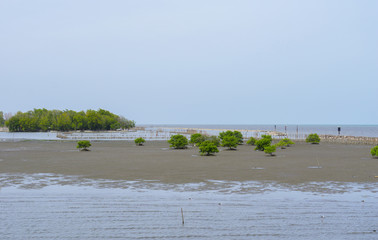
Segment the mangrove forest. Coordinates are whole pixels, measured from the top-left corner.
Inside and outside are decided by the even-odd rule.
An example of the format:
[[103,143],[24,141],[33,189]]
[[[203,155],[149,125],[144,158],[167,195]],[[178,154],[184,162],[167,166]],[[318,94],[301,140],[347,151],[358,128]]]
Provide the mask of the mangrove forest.
[[135,122],[126,118],[112,113],[106,110],[100,109],[98,111],[94,110],[90,110],[77,112],[72,110],[66,110],[62,111],[58,110],[36,109],[26,112],[19,112],[6,121],[5,124],[8,128],[10,132],[37,132],[41,131],[44,132],[54,130],[56,131],[91,130],[95,131],[108,130],[127,129],[135,127]]

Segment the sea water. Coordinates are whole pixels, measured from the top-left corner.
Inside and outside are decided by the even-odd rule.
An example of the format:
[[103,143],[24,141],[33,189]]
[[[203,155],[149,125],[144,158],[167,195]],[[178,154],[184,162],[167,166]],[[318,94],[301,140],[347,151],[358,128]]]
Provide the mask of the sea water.
[[312,133],[331,135],[338,135],[338,127],[340,127],[340,135],[347,136],[378,137],[378,125],[302,125],[284,124],[256,125],[252,124],[248,125],[226,125],[216,125],[212,124],[206,125],[180,124],[178,125],[170,124],[161,124],[157,125],[142,125],[148,127],[177,127],[194,128],[217,129],[229,129],[252,130],[277,131],[284,133],[286,133],[290,136],[295,136],[298,134],[299,138]]
[[273,182],[239,182],[209,181],[191,184],[164,184],[153,181],[132,181],[90,180],[72,176],[58,176],[50,174],[18,175],[2,174],[0,178],[1,187],[0,194],[0,239],[18,240],[27,239],[228,239],[378,239],[378,195],[375,191],[377,183],[358,184],[354,183],[308,183],[322,186],[316,191],[306,191],[304,185],[300,186],[281,185]]
[[135,138],[142,137],[148,140],[165,140],[169,139],[171,135],[177,134],[178,131],[170,128],[185,128],[183,131],[187,128],[218,129],[260,130],[267,131],[276,131],[286,133],[289,138],[296,139],[305,139],[309,133],[314,133],[332,135],[338,135],[338,127],[341,127],[340,135],[349,136],[378,137],[378,125],[305,125],[189,125],[185,125],[139,125],[142,127],[146,127],[146,130],[109,132],[78,132],[72,133],[42,132],[0,132],[0,141],[18,141],[28,139],[33,140],[61,140],[58,135],[64,135],[67,140],[77,140],[81,139],[98,140],[134,140]]

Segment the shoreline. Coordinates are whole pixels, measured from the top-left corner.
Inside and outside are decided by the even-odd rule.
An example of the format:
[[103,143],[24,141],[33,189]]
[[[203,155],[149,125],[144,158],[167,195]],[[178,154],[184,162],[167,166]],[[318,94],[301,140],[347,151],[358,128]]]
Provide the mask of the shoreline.
[[[271,135],[275,139],[281,139],[287,137],[295,141],[304,141],[308,135],[298,135],[294,136],[278,131],[257,130],[239,129],[220,129],[198,128],[188,128],[184,127],[180,128],[174,127],[157,127],[151,128],[141,127],[137,127],[129,130],[119,131],[84,131],[52,132],[0,132],[0,141],[41,140],[100,140],[122,141],[133,140],[136,138],[141,137],[149,141],[167,141],[172,135],[181,134],[189,138],[191,134],[198,133],[205,135],[216,136],[221,132],[229,130],[232,131],[241,131],[245,142],[251,137],[258,138],[265,134]],[[355,144],[378,145],[378,137],[351,136],[318,134],[322,142],[329,143]]]

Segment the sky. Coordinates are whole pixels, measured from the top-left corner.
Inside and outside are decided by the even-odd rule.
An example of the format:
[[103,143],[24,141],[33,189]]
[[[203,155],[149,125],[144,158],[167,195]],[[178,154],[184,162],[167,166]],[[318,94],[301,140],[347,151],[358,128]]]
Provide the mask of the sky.
[[378,1],[374,0],[263,0],[189,0],[101,0],[1,0],[0,5],[0,111],[8,112],[27,111],[35,108],[84,110],[102,108],[135,121],[139,124],[378,124]]

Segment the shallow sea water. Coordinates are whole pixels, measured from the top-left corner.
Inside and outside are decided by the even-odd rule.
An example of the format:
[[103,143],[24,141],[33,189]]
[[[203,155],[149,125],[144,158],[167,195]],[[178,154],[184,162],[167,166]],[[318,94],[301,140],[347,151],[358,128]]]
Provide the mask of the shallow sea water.
[[[154,181],[124,181],[92,180],[71,176],[59,176],[51,174],[17,175],[2,174],[0,178],[0,239],[215,239],[378,239],[378,212],[378,195],[374,190],[378,188],[376,183],[357,184],[353,183],[311,183],[296,187],[269,182],[238,182],[210,181],[193,184],[164,184]],[[181,207],[183,210],[185,223],[182,224]],[[309,191],[312,184],[316,191]]]
[[[136,132],[131,131],[129,132],[114,132],[78,133],[71,133],[63,134],[67,139],[76,140],[81,139],[104,140],[133,140],[138,137],[144,137],[145,139],[162,140],[166,140],[170,138],[170,136],[176,134],[178,130],[177,129],[172,132],[172,128],[185,128],[181,131],[186,132],[186,128],[220,129],[256,130],[271,131],[278,131],[287,134],[288,137],[294,139],[305,139],[309,133],[314,133],[332,135],[338,135],[338,127],[341,127],[340,135],[348,136],[378,137],[378,125],[281,125],[214,125],[192,125],[188,124],[176,125],[139,125],[146,128],[147,131],[140,130]],[[31,140],[63,140],[57,136],[63,133],[51,132],[0,132],[0,141],[19,141],[28,139]],[[208,134],[218,135],[219,131],[207,131]],[[251,136],[258,137],[257,132]],[[246,135],[243,137],[251,137]],[[247,135],[247,132],[242,133]],[[265,134],[263,132],[259,134]]]
[[378,137],[378,125],[304,125],[282,124],[272,124],[268,125],[264,124],[255,125],[257,124],[239,125],[217,125],[213,124],[205,125],[175,124],[153,124],[147,125],[141,125],[147,127],[179,127],[192,128],[225,129],[255,130],[276,131],[287,133],[290,138],[305,138],[305,136],[311,133],[314,133],[330,135],[338,135],[338,127],[342,128],[340,134],[344,136],[355,136],[374,137]]

